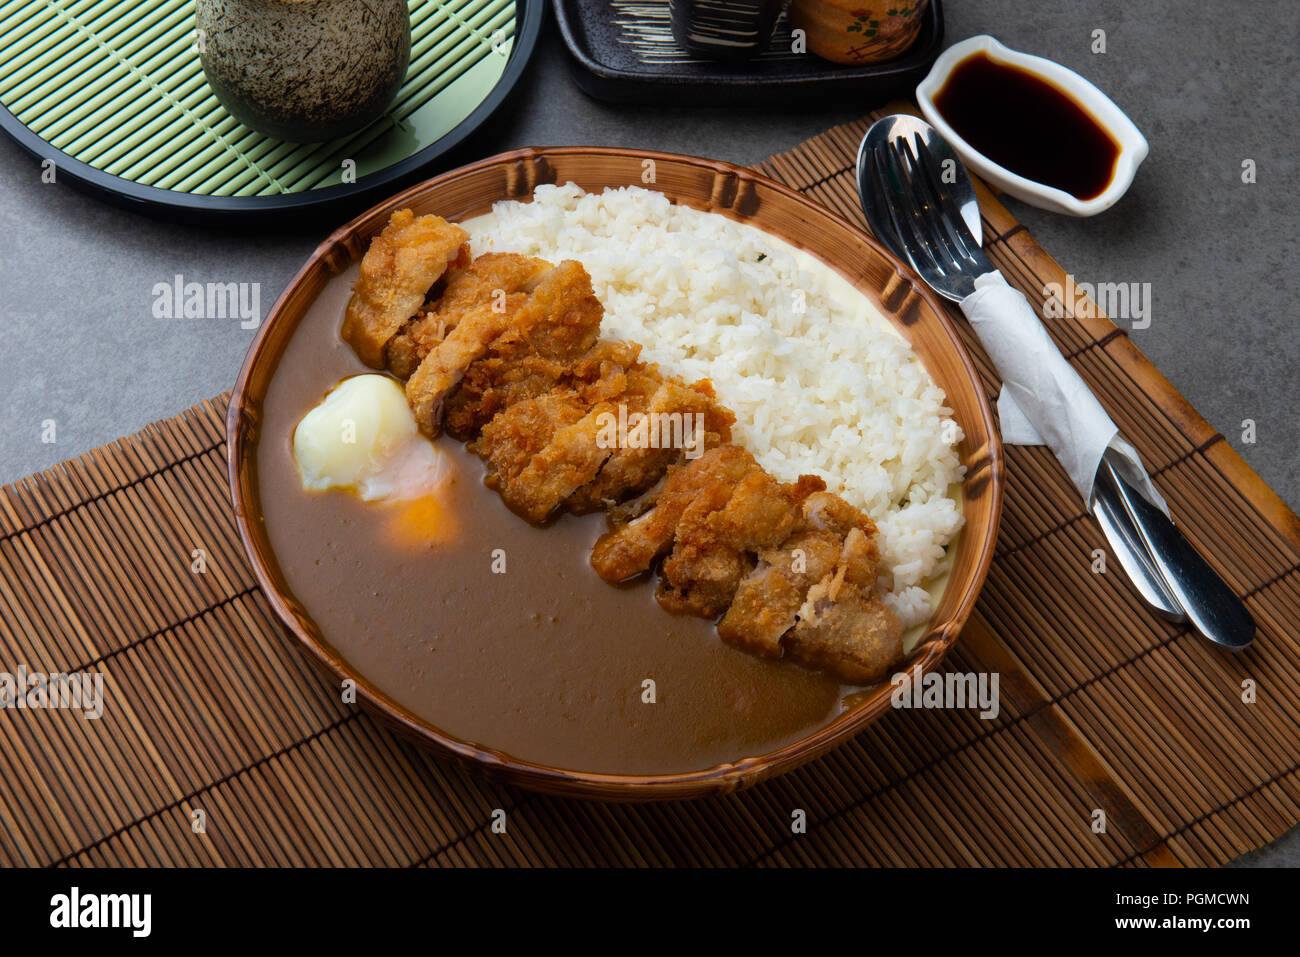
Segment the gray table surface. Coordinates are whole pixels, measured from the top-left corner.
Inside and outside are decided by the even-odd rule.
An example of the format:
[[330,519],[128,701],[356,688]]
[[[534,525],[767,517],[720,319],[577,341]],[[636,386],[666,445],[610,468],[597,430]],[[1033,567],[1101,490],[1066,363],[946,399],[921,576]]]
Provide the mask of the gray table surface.
[[[1300,354],[1290,312],[1300,293],[1296,275],[1297,27],[1292,3],[1240,0],[1230,5],[1189,0],[1088,0],[946,0],[947,42],[989,32],[1012,47],[1056,59],[1093,80],[1129,113],[1151,142],[1151,155],[1118,208],[1088,221],[1063,218],[1008,200],[1012,210],[1078,281],[1151,283],[1151,326],[1130,332],[1135,343],[1289,504],[1300,507],[1300,444],[1295,412]],[[181,274],[186,280],[260,283],[263,312],[327,231],[318,227],[252,231],[172,225],[114,208],[60,183],[42,184],[36,163],[8,140],[0,137],[0,227],[6,254],[0,258],[0,484],[54,464],[230,388],[253,333],[231,320],[156,320],[151,311],[153,286]],[[592,145],[654,148],[751,164],[881,104],[865,101],[851,109],[691,109],[679,103],[629,108],[592,101],[574,87],[555,26],[548,23],[533,64],[508,106],[455,157],[460,162],[523,145]],[[1241,860],[1246,865],[1300,865],[1300,830]],[[1244,185],[1240,173],[1244,159],[1255,160],[1258,182]],[[1106,31],[1106,53],[1091,52],[1093,30]],[[1244,420],[1255,422],[1255,442],[1242,442]],[[55,442],[42,442],[43,423],[55,421]]]

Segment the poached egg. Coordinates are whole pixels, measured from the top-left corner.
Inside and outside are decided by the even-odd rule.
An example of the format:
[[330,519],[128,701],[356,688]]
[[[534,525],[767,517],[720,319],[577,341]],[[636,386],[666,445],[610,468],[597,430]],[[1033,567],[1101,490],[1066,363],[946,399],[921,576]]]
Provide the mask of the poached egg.
[[395,518],[395,527],[401,537],[413,542],[431,542],[450,533],[450,516],[441,499],[451,472],[449,458],[419,431],[399,383],[384,375],[364,374],[345,379],[301,419],[293,434],[293,453],[303,487],[308,491],[347,490],[367,502],[402,505]]

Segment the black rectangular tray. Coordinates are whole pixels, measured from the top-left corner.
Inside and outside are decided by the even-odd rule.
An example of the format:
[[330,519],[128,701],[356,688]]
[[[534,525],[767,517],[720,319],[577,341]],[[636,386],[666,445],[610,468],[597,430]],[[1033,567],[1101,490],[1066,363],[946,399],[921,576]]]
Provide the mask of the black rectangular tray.
[[680,51],[670,39],[667,0],[553,0],[553,7],[577,85],[592,97],[613,102],[681,106],[777,106],[861,104],[864,109],[874,102],[911,91],[927,73],[943,44],[943,18],[941,0],[930,0],[917,40],[900,58],[879,64],[842,66],[825,61],[811,53],[790,54],[791,39],[785,13],[781,15],[769,50],[753,59],[733,64],[692,57]]

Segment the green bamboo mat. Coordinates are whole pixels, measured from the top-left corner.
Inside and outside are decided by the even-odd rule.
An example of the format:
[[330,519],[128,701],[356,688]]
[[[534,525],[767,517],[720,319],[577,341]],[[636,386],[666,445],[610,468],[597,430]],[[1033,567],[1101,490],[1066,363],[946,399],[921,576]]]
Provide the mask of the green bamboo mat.
[[357,134],[318,144],[289,143],[264,136],[239,122],[222,107],[206,82],[195,43],[193,0],[8,0],[0,4],[0,102],[21,123],[52,146],[91,167],[141,185],[199,195],[249,197],[296,193],[342,183],[343,159],[353,159],[358,179],[417,153],[455,128],[479,105],[503,76],[515,36],[515,0],[409,0],[412,29],[411,61],[405,83],[387,114]]

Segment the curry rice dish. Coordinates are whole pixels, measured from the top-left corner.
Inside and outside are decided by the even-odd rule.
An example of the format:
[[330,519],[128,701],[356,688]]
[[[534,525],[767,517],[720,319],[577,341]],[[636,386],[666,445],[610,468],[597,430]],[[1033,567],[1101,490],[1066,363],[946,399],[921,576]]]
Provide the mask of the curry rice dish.
[[[370,366],[400,379],[415,425],[446,455],[450,474],[429,501],[368,505],[346,491],[304,492],[289,449],[271,442],[257,453],[264,517],[289,587],[344,658],[402,704],[452,734],[521,758],[589,771],[663,773],[698,769],[786,744],[829,720],[857,688],[881,681],[903,657],[902,625],[875,587],[881,554],[874,522],[811,474],[780,482],[731,438],[734,415],[719,402],[709,380],[687,383],[640,359],[640,344],[600,337],[603,311],[583,264],[507,253],[470,254],[466,231],[437,217],[402,210],[369,245],[345,311],[342,337],[356,357],[337,347],[338,281],[318,301],[293,337],[268,394],[266,434],[286,434],[325,388]],[[652,415],[697,426],[689,442],[606,441],[610,421],[654,421]],[[509,511],[482,495],[481,483],[496,491]]]
[[[557,265],[511,253],[487,254],[469,262],[468,233],[443,219],[400,211],[367,251],[342,332],[362,360],[407,373],[405,392],[420,430],[436,440],[447,423],[488,464],[487,484],[524,518],[539,524],[561,509],[579,513],[608,508],[610,530],[595,543],[592,566],[607,582],[617,583],[648,572],[662,558],[656,598],[667,611],[716,618],[722,639],[748,652],[775,658],[787,657],[860,685],[877,681],[902,657],[902,625],[873,589],[878,553],[873,522],[810,475],[788,485],[768,476],[748,452],[729,442],[734,415],[716,404],[707,379],[688,386],[638,359],[639,345],[599,339],[603,310],[584,267],[571,259]],[[699,414],[706,423],[705,455],[688,462],[679,448],[611,448],[598,439],[606,421],[621,412]],[[457,265],[420,315],[408,314],[421,286],[428,291],[453,263]],[[396,364],[386,358],[395,338]]]

